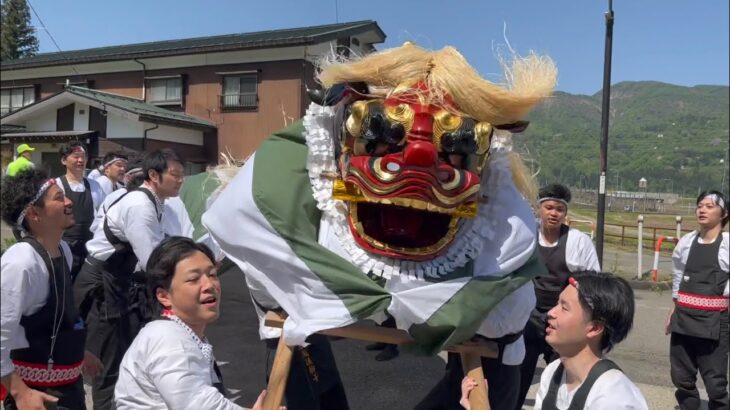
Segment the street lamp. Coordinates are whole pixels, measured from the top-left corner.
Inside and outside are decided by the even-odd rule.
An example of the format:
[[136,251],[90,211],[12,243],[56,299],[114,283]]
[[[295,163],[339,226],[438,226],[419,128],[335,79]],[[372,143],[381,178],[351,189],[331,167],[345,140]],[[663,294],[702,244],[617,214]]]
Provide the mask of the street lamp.
[[605,212],[605,181],[607,173],[607,160],[608,142],[610,99],[610,87],[611,67],[614,14],[612,7],[612,0],[608,0],[608,10],[605,14],[605,33],[604,64],[601,115],[601,132],[599,180],[597,210],[596,237],[596,250],[599,264],[603,266],[603,256]]

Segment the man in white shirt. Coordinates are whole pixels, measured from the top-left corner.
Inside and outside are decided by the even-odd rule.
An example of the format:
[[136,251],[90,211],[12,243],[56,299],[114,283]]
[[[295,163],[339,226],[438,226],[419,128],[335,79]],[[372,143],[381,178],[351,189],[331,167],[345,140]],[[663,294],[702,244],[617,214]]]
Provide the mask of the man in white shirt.
[[633,325],[634,307],[634,293],[626,280],[607,273],[585,272],[576,274],[569,278],[569,285],[560,293],[557,305],[549,311],[546,333],[546,341],[561,357],[549,364],[541,376],[540,385],[535,401],[534,410],[562,410],[569,409],[612,410],[630,409],[635,410],[648,409],[644,398],[639,390],[613,362],[602,357],[625,338]]
[[534,278],[536,305],[526,326],[524,332],[526,353],[521,368],[520,392],[516,410],[521,409],[531,384],[539,356],[542,354],[547,364],[558,356],[545,341],[546,312],[556,305],[560,292],[566,287],[568,278],[573,272],[586,271],[600,271],[597,255],[590,237],[579,231],[566,225],[565,221],[571,196],[570,190],[562,184],[551,184],[540,189],[538,214],[540,222],[538,237],[538,247],[539,253],[550,274]]
[[74,290],[80,314],[87,319],[92,337],[88,338],[89,349],[100,357],[105,367],[104,373],[93,382],[94,409],[108,409],[112,407],[112,398],[120,361],[131,342],[143,323],[151,317],[147,309],[143,270],[151,252],[164,238],[163,222],[164,201],[168,198],[177,196],[183,180],[183,161],[173,150],[163,149],[148,154],[143,161],[144,182],[141,187],[125,194],[108,207],[103,221],[96,228],[93,239],[87,243],[89,255],[74,286]]
[[76,223],[65,231],[63,239],[69,244],[73,255],[73,262],[71,272],[72,279],[76,277],[82,266],[87,253],[86,248],[87,241],[91,239],[92,235],[90,228],[94,218],[95,211],[104,200],[105,194],[97,182],[83,177],[87,160],[87,149],[80,141],[73,141],[58,149],[62,164],[66,167],[66,173],[56,179],[58,185],[73,204],[73,211]]
[[670,356],[672,381],[677,389],[675,395],[681,409],[699,409],[700,397],[696,385],[698,371],[702,376],[709,399],[709,409],[730,409],[727,372],[730,338],[728,310],[729,305],[730,247],[730,234],[722,231],[728,222],[728,203],[720,191],[707,191],[700,194],[697,200],[696,212],[699,229],[682,237],[673,252],[673,289],[672,294],[675,305],[667,321],[666,334],[671,333]]
[[[127,192],[139,188],[144,182],[144,175],[142,167],[145,153],[143,153],[131,159],[127,162],[128,169],[124,177],[124,186],[107,196],[97,211],[90,230],[94,232],[104,220],[107,210],[113,203]],[[171,197],[165,201],[162,221],[164,236],[181,236],[192,238],[194,229],[189,215],[180,197]]]
[[71,409],[85,409],[82,373],[93,375],[99,370],[99,360],[84,351],[85,328],[74,306],[70,272],[71,252],[68,246],[61,238],[65,229],[74,223],[71,200],[66,198],[54,179],[49,179],[42,170],[26,170],[3,180],[2,219],[9,225],[13,226],[19,241],[6,250],[0,259],[0,293],[0,364],[3,386],[9,394],[5,401],[5,408],[42,409],[47,401]]
[[103,174],[96,179],[106,196],[117,190],[124,187],[124,180],[127,163],[127,157],[114,153],[109,153],[104,157],[102,166]]

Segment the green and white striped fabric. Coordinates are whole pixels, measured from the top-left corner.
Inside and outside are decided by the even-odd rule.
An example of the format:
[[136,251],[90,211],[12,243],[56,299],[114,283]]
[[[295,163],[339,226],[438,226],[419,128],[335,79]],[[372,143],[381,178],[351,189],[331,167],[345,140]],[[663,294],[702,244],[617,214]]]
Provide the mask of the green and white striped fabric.
[[[314,198],[307,167],[308,150],[302,122],[298,122],[267,139],[216,199],[202,218],[202,223],[226,255],[244,271],[249,279],[260,285],[290,315],[284,326],[284,339],[291,345],[302,345],[307,336],[323,329],[339,327],[386,312],[395,317],[398,327],[407,330],[416,340],[415,351],[432,355],[446,346],[464,341],[476,333],[492,309],[507,296],[545,270],[534,254],[534,219],[527,204],[514,192],[522,203],[516,210],[504,206],[494,243],[477,259],[464,267],[441,277],[417,277],[402,275],[374,279],[340,254],[320,244],[321,213]],[[523,233],[521,250],[504,249],[509,236],[518,230]],[[501,271],[500,275],[478,275],[481,269]],[[532,306],[525,306],[521,315],[522,327]],[[509,262],[502,264],[504,253],[514,253]],[[534,299],[524,303],[534,305]]]

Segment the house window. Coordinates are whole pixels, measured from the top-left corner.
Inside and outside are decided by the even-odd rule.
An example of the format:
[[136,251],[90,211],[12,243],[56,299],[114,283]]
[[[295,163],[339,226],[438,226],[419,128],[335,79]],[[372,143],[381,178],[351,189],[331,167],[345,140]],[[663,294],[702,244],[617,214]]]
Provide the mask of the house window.
[[228,75],[223,77],[223,95],[221,95],[221,107],[224,109],[255,109],[258,105],[257,86],[258,80],[256,74],[245,74],[241,75]]
[[35,102],[35,87],[30,86],[28,87],[6,88],[0,90],[0,115],[5,115]]
[[148,103],[159,105],[182,105],[182,77],[178,76],[177,77],[155,78],[146,79],[146,85],[147,89],[146,94],[146,99]]

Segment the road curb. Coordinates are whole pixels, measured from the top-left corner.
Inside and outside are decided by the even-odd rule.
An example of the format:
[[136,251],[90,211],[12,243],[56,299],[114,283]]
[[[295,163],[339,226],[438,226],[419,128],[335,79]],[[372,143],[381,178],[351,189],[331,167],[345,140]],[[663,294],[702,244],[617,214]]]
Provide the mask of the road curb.
[[667,291],[671,291],[672,287],[672,283],[669,281],[661,281],[657,282],[651,281],[642,281],[634,279],[628,280],[628,281],[632,289],[641,290],[650,290]]

